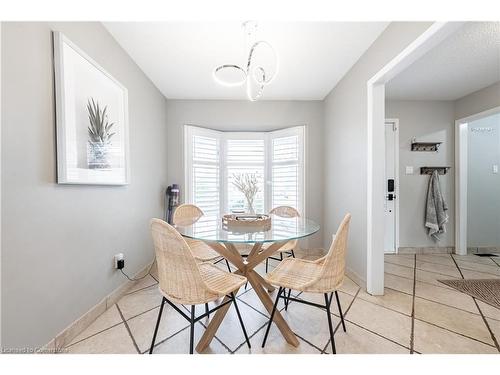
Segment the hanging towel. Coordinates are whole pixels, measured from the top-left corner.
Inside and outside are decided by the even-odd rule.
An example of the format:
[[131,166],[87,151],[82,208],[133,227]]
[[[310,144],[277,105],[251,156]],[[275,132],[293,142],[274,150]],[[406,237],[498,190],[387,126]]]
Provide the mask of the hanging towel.
[[430,177],[429,182],[427,196],[426,208],[425,227],[429,229],[427,234],[436,241],[440,241],[440,235],[446,232],[445,225],[448,221],[449,217],[447,213],[448,207],[441,192],[438,172],[435,170]]

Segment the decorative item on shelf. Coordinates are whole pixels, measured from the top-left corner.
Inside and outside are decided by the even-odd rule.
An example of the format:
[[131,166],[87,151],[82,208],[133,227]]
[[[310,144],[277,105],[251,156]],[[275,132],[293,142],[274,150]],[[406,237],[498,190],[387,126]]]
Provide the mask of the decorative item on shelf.
[[427,166],[420,168],[420,174],[423,175],[430,175],[435,171],[433,170],[437,170],[439,175],[445,175],[450,168],[451,170],[451,167],[447,166],[429,167]]
[[241,66],[234,64],[223,64],[214,69],[213,75],[216,82],[224,86],[238,86],[246,84],[246,90],[247,96],[250,101],[257,101],[263,94],[264,87],[272,82],[277,74],[278,68],[278,57],[274,49],[270,43],[264,40],[256,40],[257,26],[257,22],[253,21],[246,21],[242,25],[246,39],[246,49],[248,53],[247,57],[245,56],[244,64]]
[[233,179],[232,184],[242,193],[243,193],[247,202],[247,212],[250,214],[255,214],[255,211],[253,205],[256,194],[259,192],[258,182],[256,174],[252,173],[233,173]]
[[270,215],[262,214],[227,214],[222,217],[223,230],[237,231],[238,229],[242,229],[246,232],[249,230],[261,231],[265,231],[271,229],[271,219]]
[[411,142],[411,151],[420,151],[433,152],[437,152],[439,148],[439,146],[444,142],[417,142],[415,138],[413,138]]

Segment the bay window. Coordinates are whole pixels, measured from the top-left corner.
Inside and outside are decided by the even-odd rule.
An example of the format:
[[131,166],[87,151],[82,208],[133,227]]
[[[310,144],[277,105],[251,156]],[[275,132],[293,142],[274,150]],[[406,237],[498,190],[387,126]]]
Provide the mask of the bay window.
[[247,174],[255,176],[259,190],[254,201],[254,210],[259,213],[269,212],[273,207],[285,205],[294,207],[303,214],[304,208],[304,127],[300,126],[269,132],[223,132],[185,125],[185,176],[186,202],[196,204],[208,215],[224,214],[232,211],[246,209],[246,201],[244,196],[233,184],[235,177]]

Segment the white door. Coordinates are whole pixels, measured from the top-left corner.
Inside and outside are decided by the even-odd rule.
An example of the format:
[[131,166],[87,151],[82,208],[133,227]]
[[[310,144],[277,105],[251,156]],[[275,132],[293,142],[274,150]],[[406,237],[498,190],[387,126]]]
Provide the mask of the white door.
[[385,143],[386,147],[385,186],[385,234],[384,249],[385,253],[397,253],[397,221],[398,217],[397,212],[398,207],[397,202],[398,196],[398,149],[399,145],[398,128],[397,120],[387,120],[385,124]]

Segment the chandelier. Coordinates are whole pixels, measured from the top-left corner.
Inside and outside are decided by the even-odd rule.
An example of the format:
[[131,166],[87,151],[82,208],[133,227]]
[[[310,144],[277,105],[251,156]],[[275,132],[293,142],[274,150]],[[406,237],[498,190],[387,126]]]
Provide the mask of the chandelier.
[[215,81],[224,86],[241,86],[246,84],[246,90],[247,96],[250,101],[256,101],[263,95],[264,87],[271,83],[277,74],[278,68],[278,60],[276,52],[269,42],[256,39],[257,25],[256,21],[247,21],[242,24],[245,35],[245,52],[248,52],[247,59],[242,66],[234,64],[224,64],[217,67],[213,73]]

